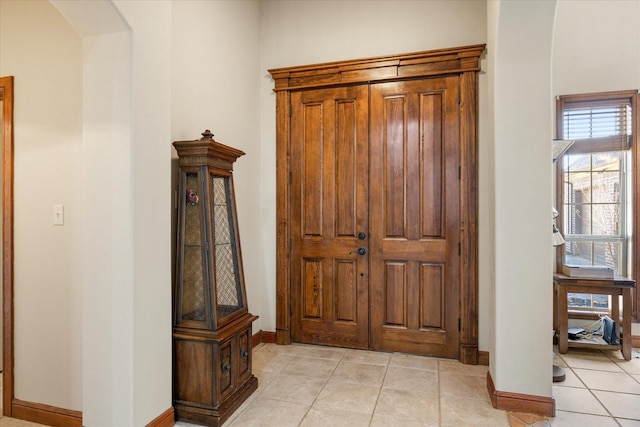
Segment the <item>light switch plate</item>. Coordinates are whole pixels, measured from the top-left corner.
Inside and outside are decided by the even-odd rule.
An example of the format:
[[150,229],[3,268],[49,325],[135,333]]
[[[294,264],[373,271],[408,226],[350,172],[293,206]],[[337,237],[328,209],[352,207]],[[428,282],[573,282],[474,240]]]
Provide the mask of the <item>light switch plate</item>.
[[64,225],[64,205],[62,204],[55,204],[53,207],[53,224],[56,225]]

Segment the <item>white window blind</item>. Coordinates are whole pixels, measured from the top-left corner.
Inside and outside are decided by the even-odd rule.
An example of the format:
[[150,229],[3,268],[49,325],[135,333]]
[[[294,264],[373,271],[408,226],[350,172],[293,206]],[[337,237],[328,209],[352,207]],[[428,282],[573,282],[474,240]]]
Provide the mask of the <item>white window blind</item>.
[[630,149],[632,125],[631,116],[631,101],[628,97],[621,99],[614,99],[568,102],[564,104],[563,115],[563,138],[577,141],[569,152],[578,153],[593,152]]

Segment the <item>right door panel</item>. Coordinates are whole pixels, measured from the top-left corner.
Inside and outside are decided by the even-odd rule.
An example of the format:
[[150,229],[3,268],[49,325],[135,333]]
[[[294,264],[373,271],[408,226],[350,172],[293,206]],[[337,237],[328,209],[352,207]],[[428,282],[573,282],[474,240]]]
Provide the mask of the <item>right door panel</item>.
[[460,137],[458,76],[372,84],[370,99],[370,204],[369,212],[370,230],[369,260],[370,300],[370,345],[372,349],[422,354],[453,358],[459,357],[460,233]]

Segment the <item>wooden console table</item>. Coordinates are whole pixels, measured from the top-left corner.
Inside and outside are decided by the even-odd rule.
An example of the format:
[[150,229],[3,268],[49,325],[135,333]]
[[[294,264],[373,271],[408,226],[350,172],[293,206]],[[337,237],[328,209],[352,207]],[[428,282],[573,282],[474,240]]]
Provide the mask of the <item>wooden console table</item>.
[[[568,347],[573,347],[607,349],[621,349],[625,360],[631,360],[631,316],[632,308],[631,291],[635,286],[635,281],[622,277],[617,276],[613,279],[596,279],[572,277],[561,274],[554,274],[554,328],[557,334],[558,344],[558,351],[562,354],[567,352]],[[614,296],[611,299],[610,316],[616,323],[616,335],[622,345],[610,345],[604,342],[598,343],[576,340],[568,341],[568,320],[569,316],[567,298],[568,293],[604,294]],[[618,298],[621,294],[623,302],[622,322],[620,322],[619,303]],[[620,323],[624,333],[624,340],[620,340]]]

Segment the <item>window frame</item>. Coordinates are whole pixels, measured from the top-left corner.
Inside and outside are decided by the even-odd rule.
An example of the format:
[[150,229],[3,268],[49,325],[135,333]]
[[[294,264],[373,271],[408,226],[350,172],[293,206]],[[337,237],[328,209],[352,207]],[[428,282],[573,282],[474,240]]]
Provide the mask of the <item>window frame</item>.
[[[631,184],[628,188],[628,194],[631,198],[627,235],[630,233],[627,257],[627,264],[628,276],[632,279],[637,281],[638,272],[640,268],[640,257],[637,250],[640,240],[636,230],[640,230],[640,216],[634,213],[640,213],[640,153],[637,138],[639,128],[638,111],[638,103],[640,96],[637,90],[630,90],[626,91],[616,91],[570,95],[564,95],[556,97],[556,138],[564,140],[564,110],[573,104],[580,103],[595,107],[603,101],[621,100],[628,101],[631,106],[631,135],[629,135],[628,143],[631,151],[630,162],[627,166],[630,170]],[[620,138],[593,138],[594,149],[584,150],[584,144],[575,144],[568,150],[569,154],[587,153],[601,151],[620,150]],[[556,164],[556,206],[563,207],[564,197],[564,179],[562,162],[559,158]],[[562,267],[565,257],[565,249],[563,245],[556,248],[556,271],[562,271]],[[634,320],[638,320],[638,308],[640,304],[640,293],[633,289],[633,305],[632,316]],[[556,220],[556,225],[564,236],[564,209],[558,209],[560,215]]]

